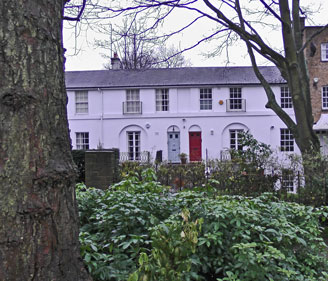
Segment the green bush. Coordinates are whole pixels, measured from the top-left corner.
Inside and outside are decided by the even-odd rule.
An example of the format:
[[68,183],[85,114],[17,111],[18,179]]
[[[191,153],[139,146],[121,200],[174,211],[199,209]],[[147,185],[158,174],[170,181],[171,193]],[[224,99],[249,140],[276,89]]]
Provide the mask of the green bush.
[[267,194],[253,199],[240,196],[222,196],[209,198],[205,192],[183,192],[170,196],[155,192],[141,193],[139,188],[129,188],[130,192],[123,190],[111,190],[103,191],[80,186],[77,193],[81,222],[80,240],[82,257],[94,280],[151,280],[155,281],[214,280],[275,280],[327,280],[328,265],[326,260],[327,248],[321,237],[319,218],[328,216],[325,211],[292,203],[281,202],[271,195]]
[[149,229],[170,216],[174,211],[178,209],[173,202],[173,198],[169,198],[163,199],[159,193],[139,193],[123,191],[100,190],[87,188],[80,186],[77,193],[77,198],[79,206],[79,212],[81,224],[80,233],[81,252],[85,263],[94,280],[127,280],[128,275],[136,269],[139,252],[149,252],[151,248]]
[[[169,276],[183,276],[182,280],[240,280],[244,281],[281,280],[327,280],[328,265],[325,256],[327,248],[320,236],[319,217],[322,211],[292,203],[280,202],[268,194],[254,199],[239,197],[224,196],[216,199],[203,199],[203,195],[192,195],[187,193],[179,195],[177,199],[182,201],[186,198],[194,197],[195,202],[189,205],[191,222],[203,221],[202,228],[197,230],[195,226],[192,232],[198,231],[197,245],[194,251],[190,250],[191,243],[186,242],[184,235],[176,235],[184,231],[183,217],[173,215],[161,224],[152,230],[153,251],[147,258],[143,257],[138,270],[130,276],[130,280],[142,280],[146,276],[148,280],[174,280]],[[187,263],[189,270],[182,273],[178,270],[181,262]],[[179,256],[175,253],[186,253]]]

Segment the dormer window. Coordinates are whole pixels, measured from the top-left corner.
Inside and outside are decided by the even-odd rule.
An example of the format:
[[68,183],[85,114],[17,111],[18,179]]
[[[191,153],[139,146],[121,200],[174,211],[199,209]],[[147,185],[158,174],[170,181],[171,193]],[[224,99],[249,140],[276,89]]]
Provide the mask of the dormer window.
[[328,61],[328,43],[322,43],[321,46],[321,61]]

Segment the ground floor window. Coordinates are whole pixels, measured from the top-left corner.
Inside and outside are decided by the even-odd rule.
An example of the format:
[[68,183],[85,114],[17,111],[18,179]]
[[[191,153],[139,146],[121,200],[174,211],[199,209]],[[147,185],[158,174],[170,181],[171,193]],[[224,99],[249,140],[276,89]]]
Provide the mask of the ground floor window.
[[281,178],[282,188],[285,190],[289,192],[293,192],[294,190],[294,178],[293,171],[289,170],[283,170],[282,173],[282,180]]
[[242,129],[231,129],[230,132],[230,149],[238,150],[242,150],[243,148],[241,142],[241,135],[243,131]]
[[132,161],[140,160],[140,131],[135,131],[131,132],[127,132],[128,146],[128,152],[129,160]]
[[81,150],[85,150],[89,149],[89,132],[77,132],[76,135],[76,149]]

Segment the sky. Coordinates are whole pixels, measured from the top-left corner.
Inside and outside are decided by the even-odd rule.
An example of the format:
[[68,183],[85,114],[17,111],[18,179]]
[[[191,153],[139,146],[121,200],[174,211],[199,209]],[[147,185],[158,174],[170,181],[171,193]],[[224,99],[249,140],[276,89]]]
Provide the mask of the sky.
[[[109,51],[95,46],[94,41],[97,39],[109,39],[109,34],[101,34],[85,27],[79,30],[79,35],[75,36],[75,29],[71,27],[71,23],[66,22],[64,25],[64,46],[66,49],[66,71],[85,70],[97,70],[104,69],[104,64],[109,62],[101,55],[105,53],[108,54]],[[207,54],[211,54],[217,43],[216,41],[202,43],[197,47],[184,53],[184,56],[190,61],[192,66],[240,66],[251,65],[245,49],[245,44],[241,42],[234,43],[229,49],[229,64],[227,61],[227,55],[225,51],[220,55],[213,56],[208,58]],[[211,21],[204,21],[188,29],[169,42],[168,45],[174,45],[183,49],[188,47],[196,42],[195,40],[201,38],[215,26],[215,23]],[[300,3],[311,5],[316,5],[320,2],[323,3],[320,10],[311,17],[311,21],[307,21],[306,25],[320,25],[328,23],[328,0],[304,0]],[[177,11],[175,15],[168,21],[163,29],[172,30],[182,25],[190,20],[192,16],[184,11]],[[280,31],[275,31],[271,29],[263,32],[269,42],[277,45],[281,44]],[[264,64],[267,62],[259,60],[259,64]]]

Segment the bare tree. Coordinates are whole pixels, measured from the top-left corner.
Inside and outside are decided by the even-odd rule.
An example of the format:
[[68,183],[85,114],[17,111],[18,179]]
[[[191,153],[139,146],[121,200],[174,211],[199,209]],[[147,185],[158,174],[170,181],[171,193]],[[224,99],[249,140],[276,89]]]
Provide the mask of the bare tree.
[[[110,34],[111,40],[96,40],[96,46],[109,50],[110,55],[105,54],[103,55],[108,61],[112,56],[112,52],[116,53],[121,60],[122,68],[127,69],[165,68],[190,66],[190,62],[186,60],[182,53],[178,49],[173,46],[167,48],[165,44],[165,38],[156,34],[156,30],[152,28],[147,27],[147,20],[143,18],[138,20],[134,17],[126,17],[123,21],[122,25],[117,25],[114,27],[110,24],[108,29],[101,25],[102,33]],[[104,65],[106,69],[110,69],[111,65],[108,63]]]
[[[302,18],[309,9],[300,5],[300,0],[282,0],[278,1],[272,0],[260,0],[255,2],[251,0],[221,0],[217,1],[207,0],[200,1],[192,0],[136,0],[134,1],[120,1],[120,3],[109,6],[94,5],[93,8],[98,11],[108,12],[112,15],[126,13],[140,15],[147,12],[147,17],[153,19],[153,25],[149,28],[157,28],[162,22],[170,20],[174,10],[178,9],[192,13],[193,17],[189,23],[166,35],[171,36],[185,30],[199,21],[205,20],[213,24],[212,32],[198,39],[196,43],[185,49],[192,48],[206,41],[226,38],[225,42],[231,43],[238,38],[244,41],[255,73],[265,90],[268,100],[266,107],[272,109],[291,131],[303,155],[314,150],[319,150],[319,141],[313,129],[313,122],[309,82],[304,51],[309,41],[304,42],[302,35]],[[263,76],[258,67],[258,56],[278,67],[282,76],[287,82],[291,92],[295,117],[295,121],[281,108],[274,95],[270,85]],[[261,31],[269,26],[281,30],[283,46],[280,52],[262,36]],[[216,51],[221,51],[225,44],[220,43]]]

